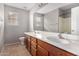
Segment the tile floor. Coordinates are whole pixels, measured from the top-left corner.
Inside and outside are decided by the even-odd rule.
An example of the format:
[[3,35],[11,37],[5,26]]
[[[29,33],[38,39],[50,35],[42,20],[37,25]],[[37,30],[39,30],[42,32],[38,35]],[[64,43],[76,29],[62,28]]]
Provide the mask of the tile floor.
[[14,44],[6,46],[5,47],[1,52],[0,55],[3,56],[31,56],[27,49],[22,45],[18,44]]

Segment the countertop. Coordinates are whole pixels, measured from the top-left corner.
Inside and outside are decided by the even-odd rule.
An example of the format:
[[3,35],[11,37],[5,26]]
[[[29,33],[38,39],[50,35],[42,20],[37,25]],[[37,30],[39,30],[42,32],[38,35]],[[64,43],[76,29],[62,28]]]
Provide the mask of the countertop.
[[[46,38],[46,36],[52,36],[56,38],[58,38],[58,34],[60,33],[47,32],[43,31],[41,33],[43,34],[38,33],[40,34],[36,34],[33,32],[26,32],[23,34],[29,35],[33,37],[35,37],[50,44],[62,49],[72,53],[76,55],[79,55],[79,40],[73,41],[75,42],[70,42],[67,44],[65,44],[60,42],[56,42],[52,40],[52,41]],[[61,40],[60,38],[59,40]]]

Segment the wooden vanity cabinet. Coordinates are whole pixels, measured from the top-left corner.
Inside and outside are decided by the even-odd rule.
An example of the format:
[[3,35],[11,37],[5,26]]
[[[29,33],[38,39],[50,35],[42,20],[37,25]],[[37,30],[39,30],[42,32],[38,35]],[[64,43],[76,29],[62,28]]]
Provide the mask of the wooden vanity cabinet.
[[75,56],[75,55],[69,52],[59,48],[55,46],[41,40],[31,36],[28,36],[27,43],[28,41],[27,46],[27,48],[29,52],[30,52],[32,56]]

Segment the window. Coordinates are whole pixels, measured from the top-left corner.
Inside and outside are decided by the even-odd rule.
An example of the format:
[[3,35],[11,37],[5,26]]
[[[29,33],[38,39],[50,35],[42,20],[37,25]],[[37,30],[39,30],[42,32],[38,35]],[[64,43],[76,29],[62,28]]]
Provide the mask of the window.
[[18,25],[18,20],[17,17],[19,15],[15,12],[9,12],[8,15],[8,24],[11,25]]

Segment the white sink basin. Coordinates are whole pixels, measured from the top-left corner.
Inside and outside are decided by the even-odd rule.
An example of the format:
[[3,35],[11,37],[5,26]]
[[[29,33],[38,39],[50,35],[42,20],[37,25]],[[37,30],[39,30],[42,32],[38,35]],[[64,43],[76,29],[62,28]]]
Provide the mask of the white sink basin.
[[58,36],[46,35],[40,33],[35,35],[39,38],[43,38],[57,43],[69,44],[69,41],[65,39],[60,39]]
[[69,41],[65,39],[61,39],[51,36],[47,37],[48,40],[58,43],[69,44],[70,42]]
[[61,43],[65,44],[69,44],[70,42],[68,40],[64,39],[59,39]]
[[47,37],[48,40],[58,43],[60,42],[58,38],[54,37]]

